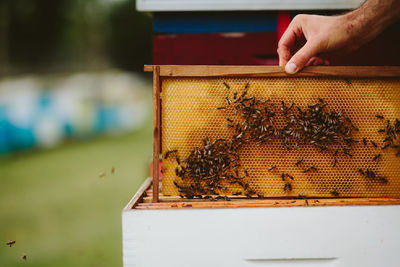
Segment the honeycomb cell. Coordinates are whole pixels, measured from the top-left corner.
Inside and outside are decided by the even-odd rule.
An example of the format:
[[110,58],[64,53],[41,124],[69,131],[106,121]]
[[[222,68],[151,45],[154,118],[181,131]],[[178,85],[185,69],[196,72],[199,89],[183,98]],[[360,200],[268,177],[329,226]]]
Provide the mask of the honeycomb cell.
[[[226,97],[232,98],[236,91],[239,95],[244,92],[245,85],[249,82],[248,95],[266,99],[279,106],[282,100],[286,103],[294,102],[298,106],[305,108],[309,105],[318,102],[318,98],[325,100],[327,110],[343,111],[359,129],[352,136],[361,142],[353,144],[352,157],[339,153],[337,157],[336,167],[332,167],[334,158],[329,151],[320,152],[317,148],[311,145],[303,145],[298,149],[286,150],[281,141],[274,139],[260,146],[250,143],[243,145],[239,152],[242,167],[249,171],[249,185],[259,193],[267,197],[294,197],[300,195],[311,197],[379,197],[396,198],[400,197],[400,157],[396,157],[394,148],[381,149],[385,135],[377,131],[385,127],[387,118],[392,121],[396,118],[400,118],[400,78],[368,79],[315,78],[286,77],[282,78],[163,78],[162,83],[161,101],[162,143],[162,152],[177,148],[180,159],[187,157],[193,148],[202,146],[202,137],[230,139],[233,134],[227,126],[226,117],[233,117],[231,109],[217,110],[218,107],[227,106]],[[162,189],[164,195],[180,195],[172,181],[180,181],[174,172],[178,165],[174,157],[163,160]],[[372,169],[378,174],[387,178],[388,182],[384,183],[364,177],[357,169]],[[284,191],[284,182],[281,178],[281,172],[289,173],[294,178],[291,182],[293,191]],[[302,172],[310,165],[317,166],[317,171]],[[373,157],[379,153],[383,155],[374,162]],[[272,165],[277,165],[273,171],[267,171]],[[376,114],[383,115],[385,119],[376,118]],[[234,185],[229,188],[233,191],[239,188]],[[377,149],[372,145],[371,141],[377,142]],[[223,85],[224,81],[229,84],[230,89]],[[364,137],[367,142],[366,147],[362,141]],[[295,165],[300,159],[304,159],[300,164]]]

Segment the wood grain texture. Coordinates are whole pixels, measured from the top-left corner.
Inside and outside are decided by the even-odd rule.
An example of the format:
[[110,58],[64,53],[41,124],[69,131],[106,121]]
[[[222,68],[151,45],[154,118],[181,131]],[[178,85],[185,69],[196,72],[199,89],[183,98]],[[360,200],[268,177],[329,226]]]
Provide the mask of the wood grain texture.
[[159,196],[158,194],[159,190],[159,166],[160,144],[160,85],[160,67],[155,65],[153,73],[153,182],[153,202],[158,202]]
[[[307,67],[298,73],[293,75],[289,75],[285,73],[283,68],[278,66],[229,66],[177,65],[160,65],[160,76],[165,77],[234,77],[238,76],[257,77],[347,77],[351,78],[376,77],[400,77],[400,66],[313,66]],[[151,72],[158,66],[146,65],[144,67],[144,71]]]
[[288,199],[284,200],[274,199],[253,200],[249,199],[243,200],[221,201],[206,201],[198,202],[192,201],[170,202],[148,203],[139,203],[134,209],[183,209],[185,208],[198,209],[233,208],[271,207],[297,207],[301,206],[305,207],[310,206],[353,206],[376,205],[400,205],[400,199],[384,199],[372,198],[348,199],[342,198],[344,199]]
[[230,208],[274,207],[293,207],[326,206],[358,206],[391,205],[400,205],[400,199],[386,198],[330,198],[318,199],[314,198],[302,199],[293,198],[283,199],[278,198],[262,199],[249,199],[238,196],[232,197],[231,201],[227,201],[223,200],[213,201],[198,199],[188,200],[190,199],[183,199],[177,196],[163,196],[162,193],[156,194],[159,198],[157,203],[152,202],[154,196],[152,193],[154,189],[151,185],[152,179],[148,178],[123,211],[134,210],[174,209],[188,209],[186,208],[201,209]]

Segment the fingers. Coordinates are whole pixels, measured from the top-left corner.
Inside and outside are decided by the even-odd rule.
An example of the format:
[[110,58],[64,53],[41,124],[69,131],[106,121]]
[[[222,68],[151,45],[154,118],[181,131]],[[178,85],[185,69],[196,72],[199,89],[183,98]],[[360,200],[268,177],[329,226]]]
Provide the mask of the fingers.
[[278,47],[277,52],[279,56],[279,66],[285,66],[291,57],[292,56],[291,52],[293,49],[295,45],[296,39],[296,34],[294,29],[298,27],[295,20],[294,19],[285,32],[282,36],[278,44]]
[[318,43],[310,41],[308,41],[289,61],[286,65],[285,67],[285,71],[290,74],[293,74],[297,72],[303,68],[309,61],[313,56],[317,55],[320,51]]

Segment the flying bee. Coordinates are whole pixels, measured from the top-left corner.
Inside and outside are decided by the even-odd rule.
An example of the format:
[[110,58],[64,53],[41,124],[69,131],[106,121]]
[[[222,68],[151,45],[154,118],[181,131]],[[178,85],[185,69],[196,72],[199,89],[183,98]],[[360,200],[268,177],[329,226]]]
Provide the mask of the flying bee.
[[25,255],[24,254],[21,258],[26,261],[27,260],[27,256]]
[[11,247],[17,242],[14,240],[11,240],[5,244],[8,245],[10,247]]
[[104,178],[106,176],[105,172],[100,172],[102,173],[99,173],[98,177],[99,175],[99,178]]
[[115,169],[114,165],[111,169],[111,173],[114,174],[115,173]]

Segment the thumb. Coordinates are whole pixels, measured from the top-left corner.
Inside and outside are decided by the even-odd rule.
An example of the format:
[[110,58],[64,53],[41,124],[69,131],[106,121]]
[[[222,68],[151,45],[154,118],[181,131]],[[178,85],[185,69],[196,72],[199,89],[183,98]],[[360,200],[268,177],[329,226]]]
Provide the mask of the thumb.
[[318,44],[313,42],[308,41],[289,61],[286,65],[285,67],[285,71],[290,74],[293,74],[297,72],[303,68],[312,57],[316,55],[320,52],[319,49]]

